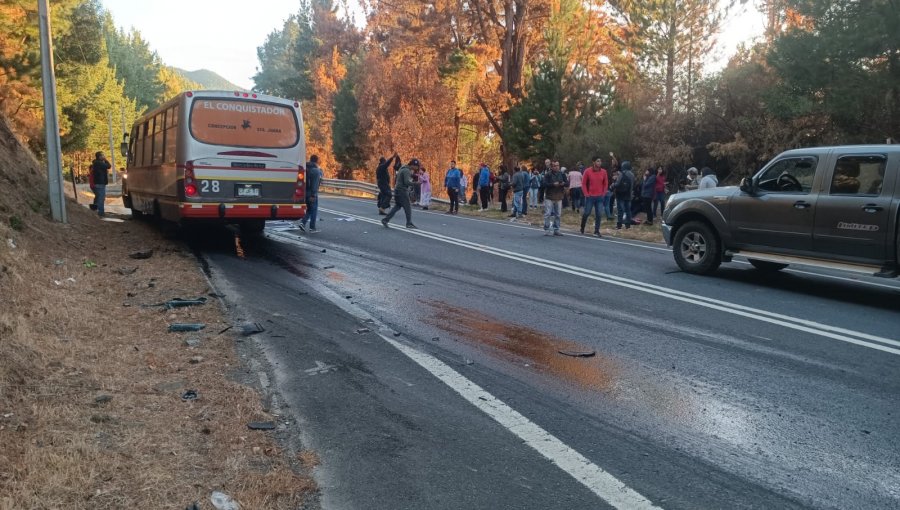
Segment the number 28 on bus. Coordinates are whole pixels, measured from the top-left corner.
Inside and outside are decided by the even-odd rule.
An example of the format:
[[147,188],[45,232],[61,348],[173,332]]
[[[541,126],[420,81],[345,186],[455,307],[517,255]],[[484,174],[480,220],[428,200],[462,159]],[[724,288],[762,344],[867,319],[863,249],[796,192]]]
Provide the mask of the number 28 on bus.
[[202,221],[239,224],[244,229],[257,232],[263,230],[266,219],[299,219],[305,215],[305,144],[300,105],[294,101],[248,92],[190,91],[181,94],[138,119],[132,127],[127,154],[127,169],[123,186],[123,202],[135,216],[150,215],[179,223]]

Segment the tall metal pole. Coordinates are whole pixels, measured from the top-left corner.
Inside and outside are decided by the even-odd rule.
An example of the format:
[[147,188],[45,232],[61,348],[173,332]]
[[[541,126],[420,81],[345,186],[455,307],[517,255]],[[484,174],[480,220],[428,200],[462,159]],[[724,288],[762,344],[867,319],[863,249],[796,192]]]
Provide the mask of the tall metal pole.
[[115,184],[116,182],[116,175],[115,152],[115,148],[113,130],[112,117],[112,113],[111,111],[108,112],[109,148],[109,157],[111,165],[112,175],[112,183]]
[[64,196],[62,172],[62,159],[57,108],[56,83],[54,71],[52,48],[52,38],[50,25],[48,0],[38,0],[43,95],[45,120],[45,132],[47,155],[49,199],[52,217],[54,221],[66,223],[67,219]]

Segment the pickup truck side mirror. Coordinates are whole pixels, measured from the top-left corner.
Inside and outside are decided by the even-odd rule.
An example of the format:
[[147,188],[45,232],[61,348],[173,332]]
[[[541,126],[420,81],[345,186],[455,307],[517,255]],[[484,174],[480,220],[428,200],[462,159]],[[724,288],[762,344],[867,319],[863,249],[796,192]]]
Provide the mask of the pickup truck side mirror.
[[746,177],[741,180],[740,185],[740,189],[741,191],[751,195],[756,195],[756,188],[754,180]]

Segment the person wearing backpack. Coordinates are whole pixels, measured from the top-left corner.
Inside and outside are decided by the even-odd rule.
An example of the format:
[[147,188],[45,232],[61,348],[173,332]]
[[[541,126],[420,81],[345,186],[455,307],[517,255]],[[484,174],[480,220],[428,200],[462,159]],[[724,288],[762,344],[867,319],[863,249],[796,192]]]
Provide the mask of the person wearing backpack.
[[635,178],[630,161],[622,161],[619,175],[614,185],[614,192],[617,208],[617,220],[616,229],[620,230],[624,222],[625,230],[629,229],[632,223],[632,215],[631,206],[633,187],[635,182]]

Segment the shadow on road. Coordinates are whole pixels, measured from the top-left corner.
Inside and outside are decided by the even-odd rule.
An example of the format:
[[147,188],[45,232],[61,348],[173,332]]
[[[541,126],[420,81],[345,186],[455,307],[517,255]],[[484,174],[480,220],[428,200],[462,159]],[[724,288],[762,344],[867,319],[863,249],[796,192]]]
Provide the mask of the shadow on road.
[[900,289],[891,289],[873,286],[866,286],[864,282],[856,283],[845,281],[818,278],[814,276],[792,274],[787,272],[779,272],[771,273],[752,269],[730,268],[722,267],[715,273],[714,278],[785,291],[801,295],[809,295],[841,303],[861,305],[891,311],[900,311]]

